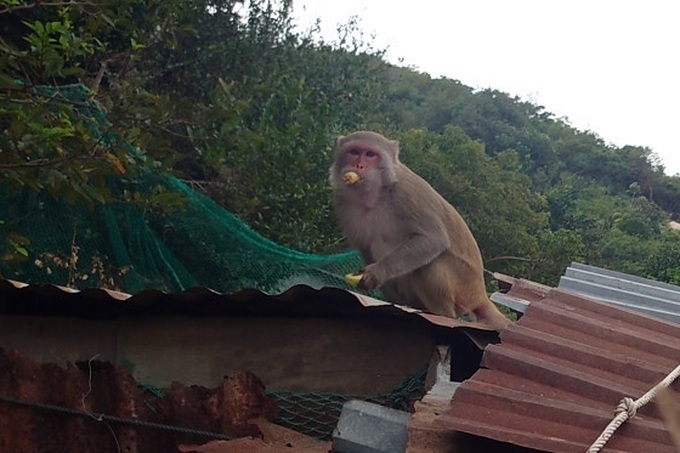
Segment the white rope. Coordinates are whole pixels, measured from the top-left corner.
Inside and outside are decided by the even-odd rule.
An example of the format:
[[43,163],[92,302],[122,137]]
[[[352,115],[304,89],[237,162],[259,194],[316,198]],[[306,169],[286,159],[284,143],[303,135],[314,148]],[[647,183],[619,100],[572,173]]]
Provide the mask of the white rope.
[[636,414],[637,410],[652,400],[656,395],[659,389],[670,386],[680,375],[680,365],[679,365],[659,383],[637,400],[627,397],[623,398],[615,410],[616,416],[603,431],[598,438],[590,447],[586,453],[596,453],[601,450],[613,434],[626,420],[633,418]]

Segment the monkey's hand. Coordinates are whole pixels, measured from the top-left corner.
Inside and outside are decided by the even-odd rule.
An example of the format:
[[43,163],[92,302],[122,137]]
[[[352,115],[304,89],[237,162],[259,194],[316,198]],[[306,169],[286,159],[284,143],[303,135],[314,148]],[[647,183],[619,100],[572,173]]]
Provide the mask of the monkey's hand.
[[344,276],[344,280],[350,285],[354,287],[358,286],[363,276],[361,273],[351,273]]
[[380,277],[379,268],[377,268],[375,263],[366,266],[359,272],[362,276],[358,286],[362,289],[369,290],[377,288],[381,286],[384,282],[382,278]]

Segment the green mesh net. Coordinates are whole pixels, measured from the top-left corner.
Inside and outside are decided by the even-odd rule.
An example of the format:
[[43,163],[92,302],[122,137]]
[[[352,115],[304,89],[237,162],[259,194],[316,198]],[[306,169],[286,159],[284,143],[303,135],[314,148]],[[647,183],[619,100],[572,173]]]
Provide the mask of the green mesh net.
[[[30,283],[50,283],[75,287],[104,287],[132,293],[149,288],[172,292],[200,286],[227,293],[251,287],[272,294],[280,293],[296,284],[306,284],[313,287],[332,286],[348,288],[342,276],[360,268],[361,262],[356,252],[322,256],[304,253],[281,246],[256,233],[229,211],[172,176],[143,173],[134,181],[118,180],[111,183],[110,189],[115,200],[129,200],[132,194],[178,193],[185,197],[181,207],[167,212],[145,208],[143,203],[115,202],[89,208],[79,205],[71,205],[44,194],[39,195],[28,190],[18,193],[11,192],[0,183],[0,234],[4,239],[0,269],[3,277]],[[79,84],[44,89],[48,94],[80,103],[79,113],[92,134],[104,144],[114,146],[120,143],[101,109],[88,98],[85,88]],[[138,152],[130,146],[130,155]]]
[[328,392],[303,392],[273,391],[269,393],[277,402],[280,417],[275,421],[280,425],[285,426],[312,437],[322,440],[329,440],[340,416],[343,404],[351,399],[357,399],[371,402],[395,409],[409,412],[413,412],[413,402],[422,399],[425,392],[425,385],[426,369],[405,380],[398,388],[386,393],[369,396],[350,395]]
[[230,212],[173,177],[150,175],[132,186],[128,183],[118,183],[114,190],[142,191],[163,185],[166,190],[182,194],[187,201],[183,206],[167,213],[147,212],[135,204],[118,202],[97,206],[92,209],[79,205],[72,205],[27,190],[17,194],[0,188],[0,231],[5,239],[28,249],[28,257],[0,260],[0,271],[4,277],[31,283],[50,283],[75,287],[104,287],[132,293],[149,288],[172,292],[200,286],[227,293],[253,287],[269,294],[278,294],[296,284],[306,284],[312,287],[332,286],[348,288],[342,276],[361,268],[361,260],[356,252],[331,255],[307,254],[278,245],[255,232]]

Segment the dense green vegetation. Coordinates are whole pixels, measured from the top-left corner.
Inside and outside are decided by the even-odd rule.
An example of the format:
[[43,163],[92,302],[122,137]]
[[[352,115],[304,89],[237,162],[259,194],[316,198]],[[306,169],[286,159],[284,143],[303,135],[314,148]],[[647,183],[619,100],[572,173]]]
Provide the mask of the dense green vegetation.
[[[680,233],[668,229],[668,221],[680,215],[680,177],[667,177],[650,148],[610,146],[594,133],[580,131],[539,106],[494,90],[476,91],[452,79],[433,79],[425,74],[387,64],[379,51],[362,41],[360,30],[351,22],[339,30],[337,42],[323,42],[314,31],[296,32],[291,17],[291,0],[272,2],[257,0],[244,4],[236,0],[108,0],[92,3],[0,0],[0,179],[13,190],[28,188],[74,203],[93,205],[112,201],[107,182],[110,178],[134,179],[140,171],[173,172],[226,207],[273,241],[305,251],[328,254],[343,249],[330,205],[327,171],[335,135],[366,127],[401,140],[403,160],[430,181],[466,218],[482,249],[488,269],[553,284],[571,261],[575,260],[680,284]],[[30,241],[0,212],[4,261],[30,254]],[[142,203],[149,209],[170,209],[181,204],[180,198],[160,190],[150,194],[126,194],[130,203]],[[80,98],[64,97],[61,87],[82,83],[89,90]],[[94,106],[105,112],[106,119],[93,120]]]

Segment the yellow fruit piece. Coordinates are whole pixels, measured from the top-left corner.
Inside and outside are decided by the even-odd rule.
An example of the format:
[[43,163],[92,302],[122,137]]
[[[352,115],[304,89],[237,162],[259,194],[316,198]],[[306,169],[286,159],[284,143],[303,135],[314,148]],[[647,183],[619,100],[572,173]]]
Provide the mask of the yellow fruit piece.
[[346,282],[350,285],[354,287],[358,286],[363,276],[363,274],[359,273],[349,273],[351,274],[346,274],[344,278]]
[[353,171],[349,171],[344,174],[343,179],[346,184],[350,185],[355,183],[360,180],[360,176],[355,172]]

